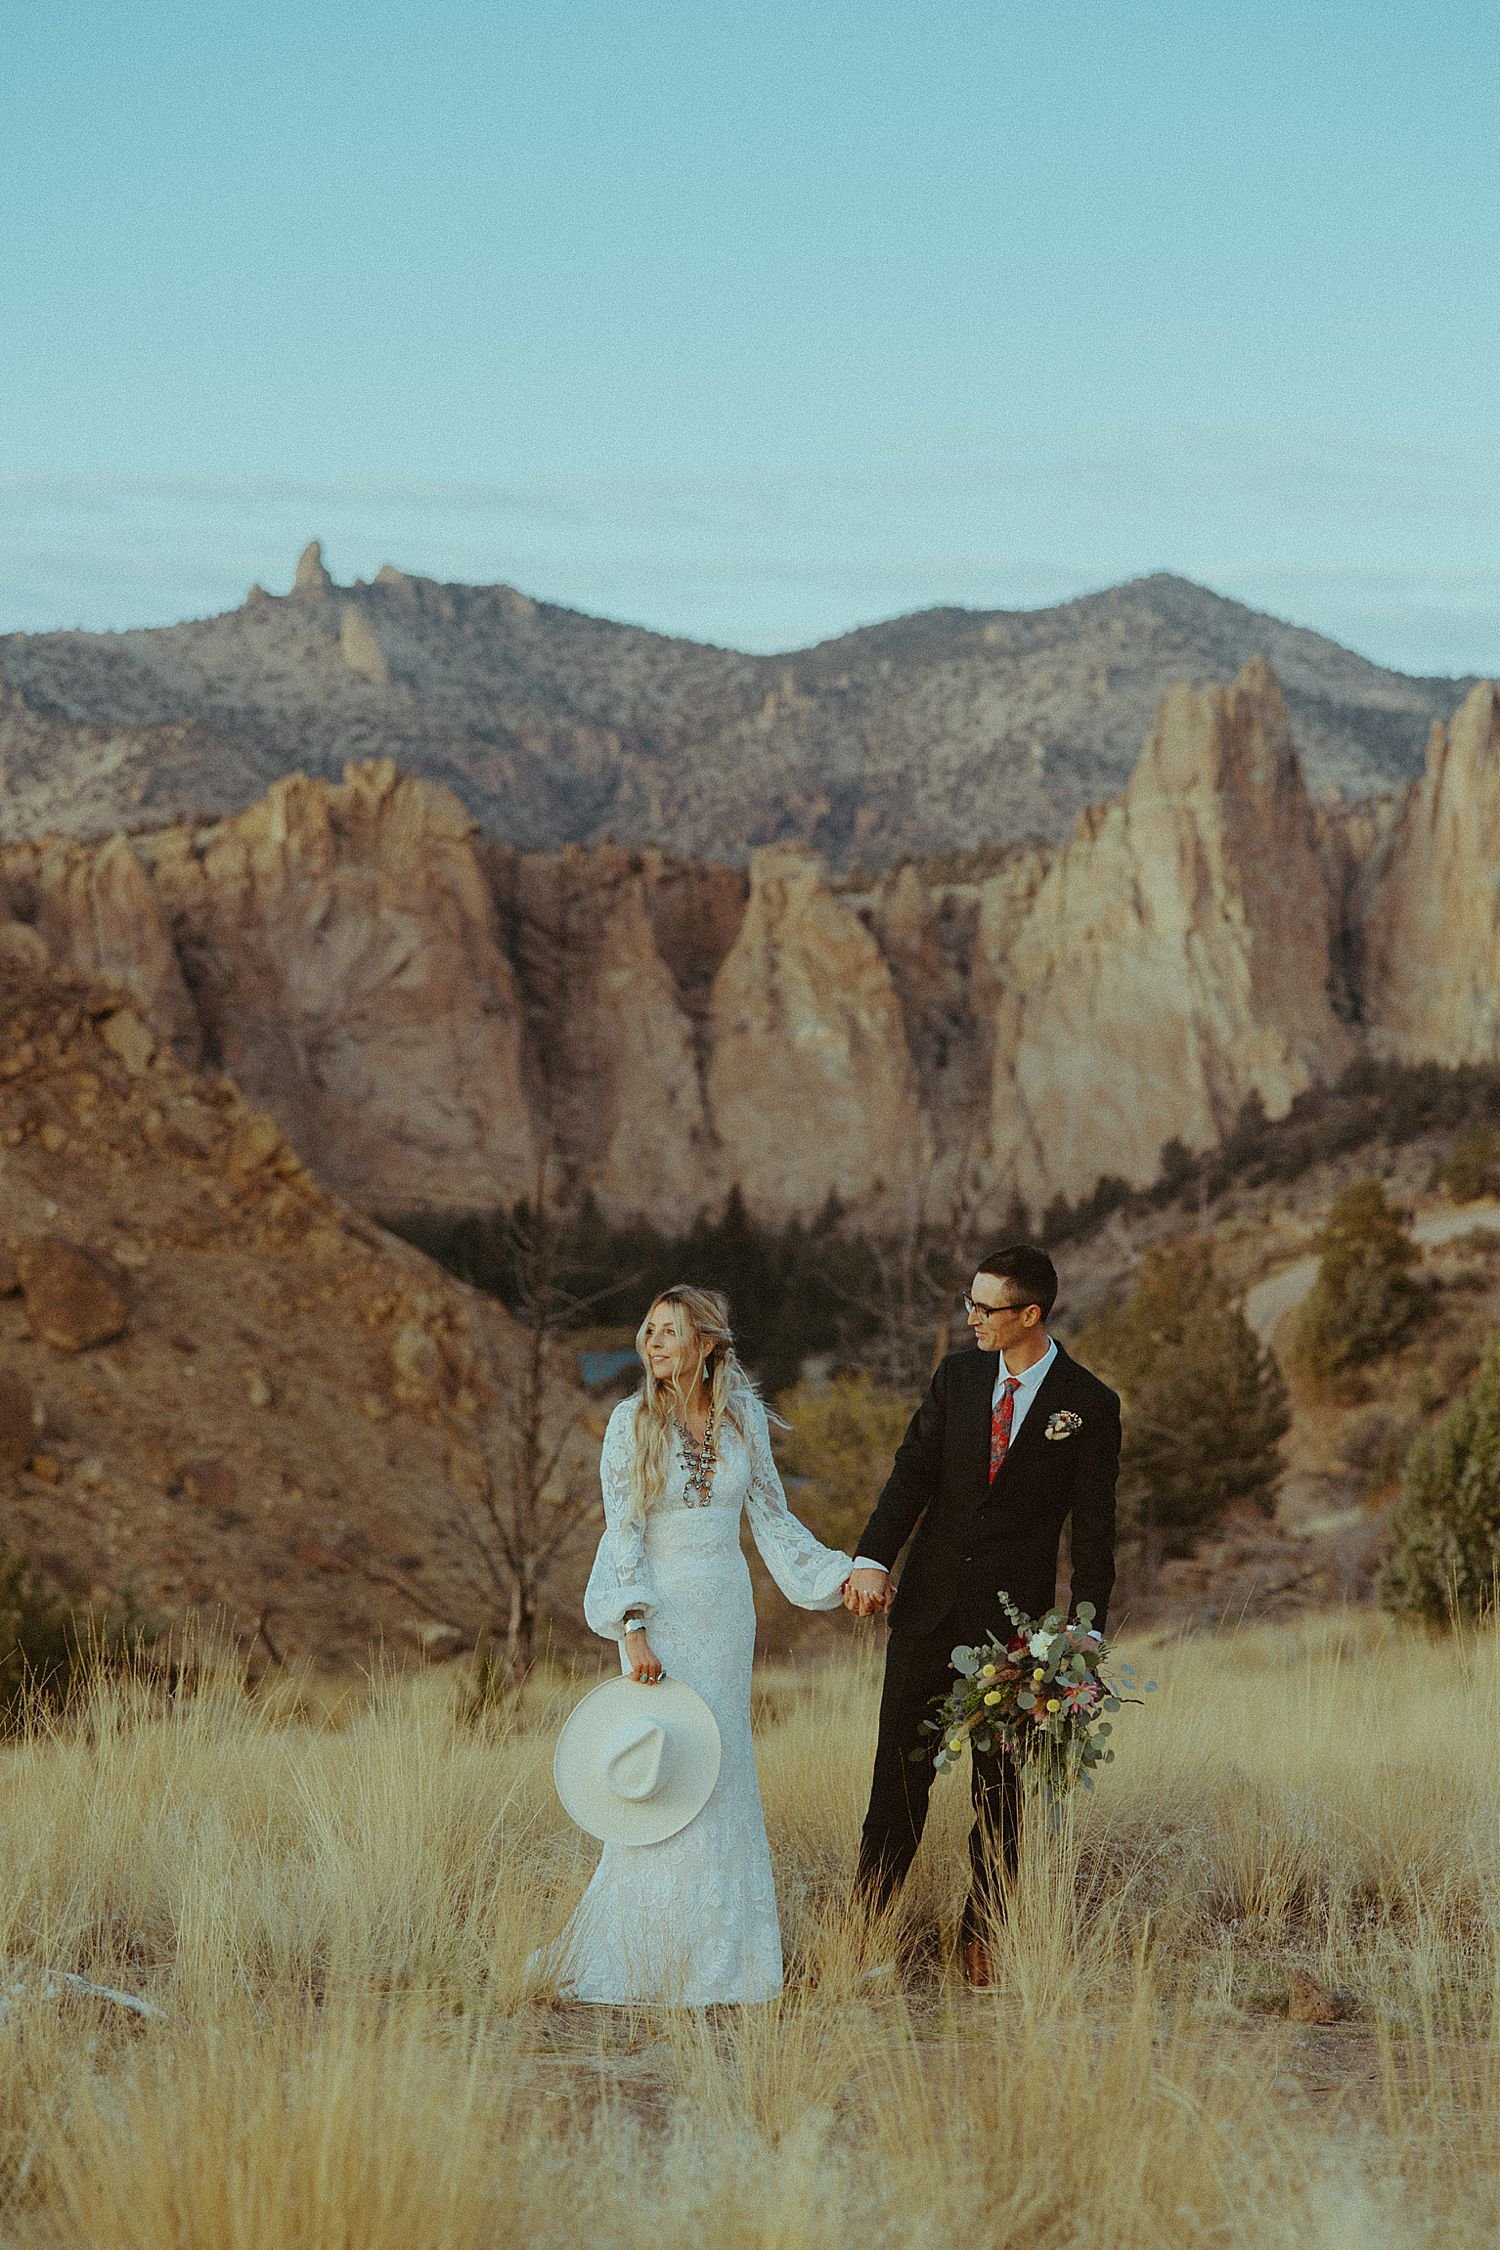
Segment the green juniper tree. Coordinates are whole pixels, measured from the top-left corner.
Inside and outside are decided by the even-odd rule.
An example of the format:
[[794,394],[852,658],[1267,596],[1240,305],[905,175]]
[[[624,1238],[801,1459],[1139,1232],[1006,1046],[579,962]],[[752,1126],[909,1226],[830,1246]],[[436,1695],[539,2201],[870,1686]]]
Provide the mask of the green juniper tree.
[[1407,1456],[1402,1492],[1393,1517],[1393,1548],[1377,1583],[1380,1602],[1391,1613],[1437,1622],[1485,1614],[1494,1606],[1500,1561],[1500,1338],[1491,1341],[1468,1393],[1452,1405],[1436,1424],[1417,1435]]
[[1269,1514],[1280,1468],[1279,1445],[1290,1419],[1280,1372],[1249,1326],[1239,1302],[1216,1273],[1208,1246],[1195,1244],[1148,1252],[1125,1302],[1092,1322],[1080,1340],[1080,1354],[1122,1392],[1124,1436],[1119,1493],[1123,1532],[1139,1551],[1149,1583],[1160,1557],[1190,1552],[1197,1538],[1235,1505],[1248,1503]]
[[1315,1284],[1296,1317],[1292,1348],[1298,1368],[1310,1379],[1332,1389],[1351,1389],[1364,1366],[1390,1352],[1404,1340],[1416,1315],[1421,1298],[1411,1270],[1419,1257],[1403,1214],[1389,1203],[1381,1182],[1371,1179],[1353,1183],[1336,1198],[1319,1239],[1320,1263]]
[[1488,1124],[1478,1123],[1457,1140],[1438,1172],[1438,1181],[1453,1203],[1467,1204],[1493,1194],[1500,1185],[1500,1140]]

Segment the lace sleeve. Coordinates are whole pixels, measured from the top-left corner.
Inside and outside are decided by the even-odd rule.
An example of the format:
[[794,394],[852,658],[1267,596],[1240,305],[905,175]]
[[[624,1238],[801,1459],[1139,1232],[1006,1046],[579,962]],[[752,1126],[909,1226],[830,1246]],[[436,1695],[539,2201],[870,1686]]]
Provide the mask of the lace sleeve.
[[751,1477],[746,1506],[754,1541],[777,1586],[795,1606],[812,1610],[830,1610],[839,1607],[843,1584],[854,1564],[849,1554],[823,1546],[790,1511],[771,1449],[768,1420],[758,1399],[747,1406],[745,1438],[751,1458]]
[[649,1620],[656,1602],[641,1524],[627,1521],[635,1401],[627,1400],[615,1409],[606,1431],[600,1464],[605,1526],[584,1597],[584,1617],[591,1630],[606,1640],[622,1640],[625,1612],[636,1612]]

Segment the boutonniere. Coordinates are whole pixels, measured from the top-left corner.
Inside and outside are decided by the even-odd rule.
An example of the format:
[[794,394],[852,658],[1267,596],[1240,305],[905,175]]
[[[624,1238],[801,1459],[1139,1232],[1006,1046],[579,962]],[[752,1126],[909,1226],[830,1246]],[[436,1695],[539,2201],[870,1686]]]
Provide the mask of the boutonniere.
[[1083,1417],[1075,1411],[1066,1409],[1053,1412],[1048,1418],[1044,1432],[1045,1438],[1052,1441],[1060,1441],[1073,1437],[1083,1426]]

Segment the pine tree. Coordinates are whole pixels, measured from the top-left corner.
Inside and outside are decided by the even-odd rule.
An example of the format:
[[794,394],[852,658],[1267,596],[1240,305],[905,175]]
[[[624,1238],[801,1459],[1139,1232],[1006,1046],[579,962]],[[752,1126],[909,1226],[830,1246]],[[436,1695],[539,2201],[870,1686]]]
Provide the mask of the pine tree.
[[1490,1342],[1470,1390],[1432,1427],[1418,1434],[1408,1454],[1402,1492],[1393,1519],[1394,1546],[1377,1585],[1380,1604],[1392,1613],[1438,1622],[1485,1614],[1494,1606],[1500,1562],[1500,1338]]
[[1189,1553],[1198,1537],[1234,1506],[1250,1504],[1269,1514],[1280,1469],[1279,1446],[1290,1420],[1280,1373],[1246,1321],[1241,1305],[1216,1273],[1206,1244],[1148,1252],[1129,1297],[1119,1308],[1095,1321],[1080,1340],[1080,1352],[1123,1393],[1124,1433],[1119,1498],[1124,1530],[1141,1549],[1149,1576],[1159,1556]]
[[1388,1202],[1382,1184],[1374,1179],[1353,1183],[1336,1198],[1318,1242],[1320,1264],[1317,1278],[1296,1319],[1293,1348],[1298,1367],[1313,1380],[1335,1389],[1351,1387],[1361,1369],[1400,1345],[1409,1330],[1420,1300],[1411,1272],[1419,1254],[1410,1237],[1404,1216]]

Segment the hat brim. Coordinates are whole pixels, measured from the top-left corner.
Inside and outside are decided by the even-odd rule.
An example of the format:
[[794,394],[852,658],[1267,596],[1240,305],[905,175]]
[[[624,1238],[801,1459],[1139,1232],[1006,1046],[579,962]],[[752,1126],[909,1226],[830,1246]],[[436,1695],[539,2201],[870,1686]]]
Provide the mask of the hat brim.
[[[641,1845],[662,1841],[681,1830],[705,1807],[718,1779],[722,1740],[708,1703],[684,1682],[668,1677],[651,1686],[624,1677],[604,1681],[581,1698],[563,1725],[554,1750],[553,1775],[559,1799],[576,1825],[602,1841]],[[670,1766],[661,1787],[647,1800],[630,1801],[609,1790],[603,1778],[603,1747],[625,1720],[642,1717],[668,1730],[671,1748]]]

